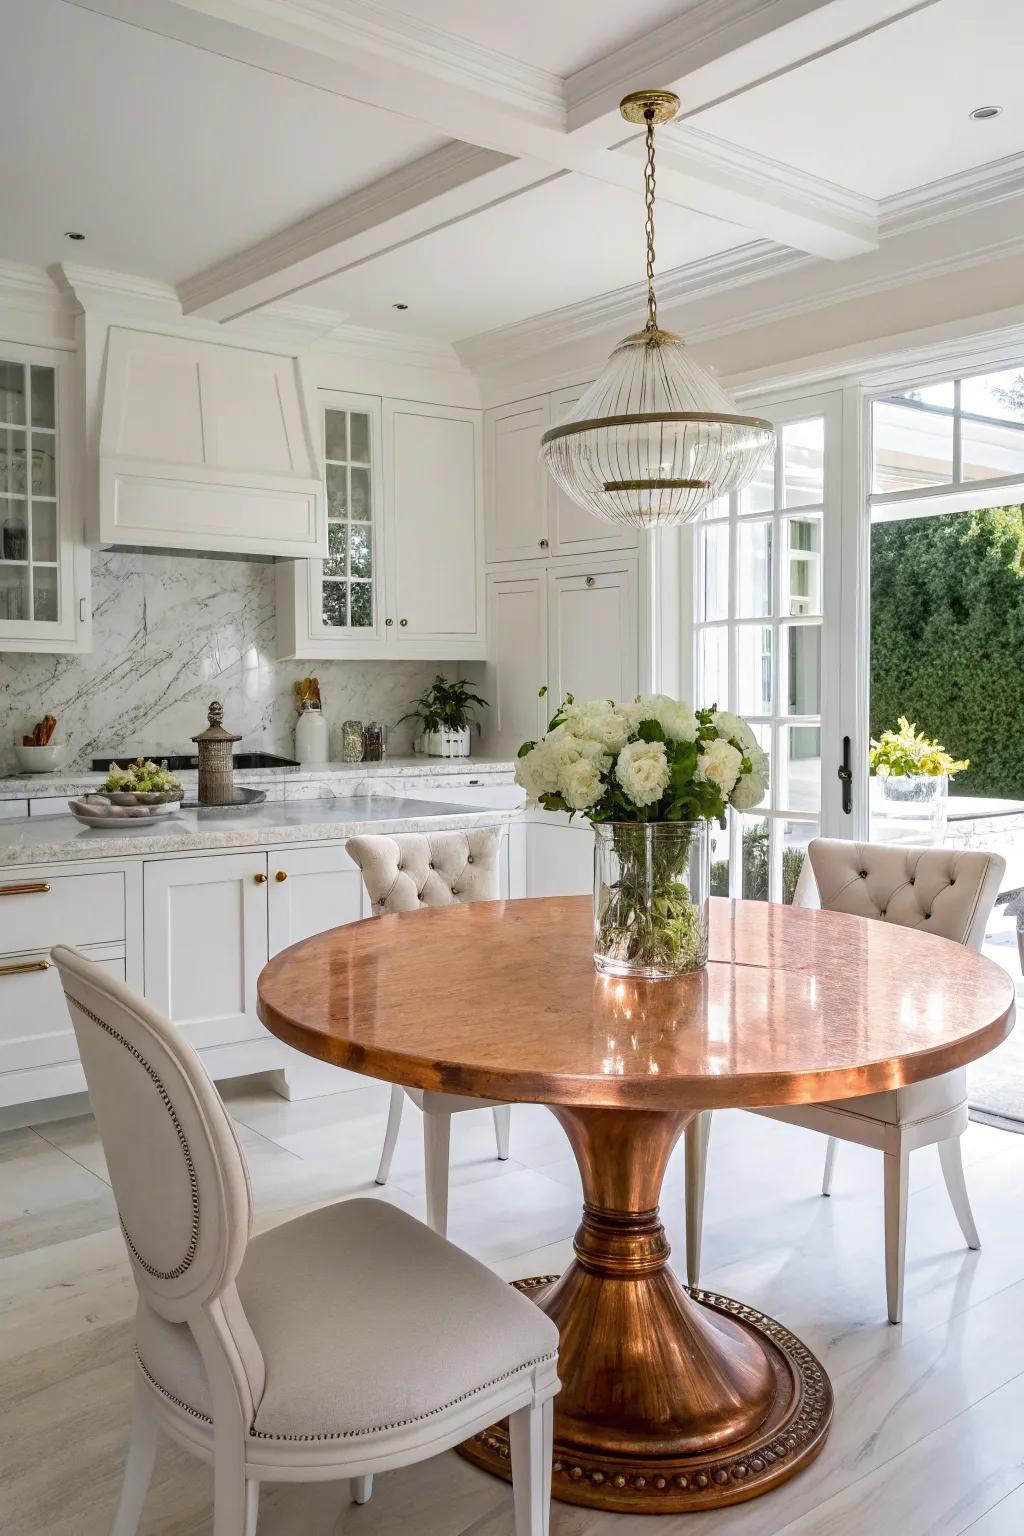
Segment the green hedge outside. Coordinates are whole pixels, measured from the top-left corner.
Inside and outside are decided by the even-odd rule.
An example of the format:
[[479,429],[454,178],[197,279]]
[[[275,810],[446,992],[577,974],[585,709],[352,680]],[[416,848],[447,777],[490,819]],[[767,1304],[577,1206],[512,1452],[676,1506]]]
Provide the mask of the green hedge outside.
[[972,765],[952,782],[953,793],[1024,799],[1024,506],[1012,506],[874,525],[872,533],[870,733],[876,737],[903,714],[957,757],[969,757]]

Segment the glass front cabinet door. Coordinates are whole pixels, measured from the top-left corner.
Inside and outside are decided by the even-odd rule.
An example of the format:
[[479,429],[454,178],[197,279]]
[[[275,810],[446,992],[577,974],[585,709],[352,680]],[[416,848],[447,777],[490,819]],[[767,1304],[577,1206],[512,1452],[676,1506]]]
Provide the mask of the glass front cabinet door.
[[0,651],[70,652],[89,648],[88,554],[72,534],[63,425],[68,419],[66,396],[69,375],[66,360],[58,354],[0,344]]

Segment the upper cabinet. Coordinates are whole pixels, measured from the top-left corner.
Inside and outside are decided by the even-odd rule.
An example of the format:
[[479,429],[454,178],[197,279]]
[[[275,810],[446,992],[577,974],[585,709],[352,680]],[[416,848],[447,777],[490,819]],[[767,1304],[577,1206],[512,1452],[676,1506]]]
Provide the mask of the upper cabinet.
[[68,356],[39,349],[0,345],[0,651],[67,653],[90,649],[89,562],[82,540],[80,512],[75,513],[69,488],[76,478],[69,471],[75,434],[70,406],[71,382]]
[[551,425],[558,422],[579,398],[583,386],[522,400],[486,412],[486,551],[488,563],[496,563],[637,548],[637,530],[606,523],[576,505],[558,489],[540,460],[542,437]]
[[285,557],[318,554],[326,548],[323,486],[314,431],[298,358],[260,350],[111,325],[108,334],[100,432],[99,542],[103,544]]
[[307,658],[471,660],[485,655],[480,414],[476,411],[322,391],[324,464],[330,558],[281,564],[278,571],[279,654]]

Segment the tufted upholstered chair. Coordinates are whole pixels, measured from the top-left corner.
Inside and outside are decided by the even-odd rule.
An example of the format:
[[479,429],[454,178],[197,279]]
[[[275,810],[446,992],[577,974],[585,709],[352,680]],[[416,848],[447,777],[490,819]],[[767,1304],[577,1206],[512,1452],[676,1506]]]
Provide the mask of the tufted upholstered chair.
[[374,1473],[425,1460],[509,1414],[516,1536],[547,1536],[551,1461],[551,1402],[557,1390],[557,1330],[538,1308],[479,1263],[385,1200],[353,1199],[307,1213],[251,1239],[252,1203],[246,1166],[233,1124],[196,1053],[167,1019],[79,952],[61,947],[52,952],[65,990],[138,1291],[135,1416],[114,1536],[136,1536],[154,1464],[158,1429],[214,1467],[213,1536],[255,1536],[260,1483],[347,1479],[355,1502],[366,1502]]
[[[462,902],[496,900],[499,895],[499,830],[492,828],[431,834],[369,835],[350,839],[345,847],[360,868],[374,914],[404,912]],[[509,1158],[510,1104],[393,1085],[386,1133],[376,1183],[387,1184],[406,1096],[423,1112],[427,1223],[443,1237],[447,1230],[451,1114],[461,1111],[492,1108],[498,1159]]]
[[[844,912],[932,934],[979,951],[1005,868],[1004,859],[992,853],[818,839],[811,840],[794,895],[794,905]],[[980,1247],[965,1181],[959,1140],[968,1122],[966,1071],[961,1068],[925,1081],[855,1099],[810,1105],[759,1109],[754,1113],[818,1130],[828,1135],[822,1193],[830,1195],[838,1139],[878,1148],[884,1153],[885,1265],[888,1317],[895,1324],[902,1318],[910,1151],[936,1142],[947,1191],[968,1247]],[[710,1115],[707,1111],[692,1121],[686,1132],[687,1268],[691,1286],[699,1280],[703,1202]]]

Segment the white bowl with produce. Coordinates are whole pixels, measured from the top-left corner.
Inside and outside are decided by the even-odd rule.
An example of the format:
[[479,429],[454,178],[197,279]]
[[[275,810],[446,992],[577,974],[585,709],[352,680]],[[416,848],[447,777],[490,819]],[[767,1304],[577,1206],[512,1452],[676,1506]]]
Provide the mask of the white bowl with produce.
[[[126,819],[136,819],[142,812],[151,818],[172,814],[179,808],[184,796],[182,784],[165,766],[141,758],[123,767],[115,763],[111,765],[105,781],[96,794],[85,798],[91,802],[103,802],[91,804],[90,810],[103,816],[111,812],[121,812]],[[72,811],[77,803],[72,802]]]
[[19,741],[15,746],[16,756],[22,771],[29,773],[41,773],[58,771],[65,767],[70,756],[70,746],[66,743],[50,743],[46,745],[27,745]]

